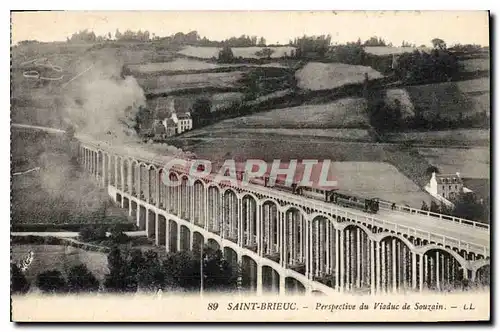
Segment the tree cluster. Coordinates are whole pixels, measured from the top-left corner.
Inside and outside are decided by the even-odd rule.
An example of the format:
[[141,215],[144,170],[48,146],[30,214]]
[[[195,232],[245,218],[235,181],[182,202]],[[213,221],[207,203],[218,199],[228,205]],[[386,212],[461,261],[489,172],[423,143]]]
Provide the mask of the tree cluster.
[[295,58],[320,58],[325,57],[330,48],[331,42],[331,35],[309,36],[304,35],[304,36],[296,38],[292,41],[291,40],[291,45],[296,47],[296,51],[291,56]]
[[235,58],[231,48],[228,44],[224,44],[224,45],[218,54],[218,59],[217,59],[219,63],[231,63],[233,62]]
[[212,103],[210,99],[201,97],[201,98],[196,99],[191,108],[192,110],[193,127],[198,128],[206,125],[211,123],[212,117],[211,109],[212,107]]
[[95,276],[88,269],[85,264],[80,264],[71,267],[67,272],[67,277],[64,276],[63,273],[58,270],[48,270],[39,274],[36,279],[36,285],[43,293],[73,293],[96,292],[99,290],[99,282]]
[[134,250],[127,252],[123,252],[115,246],[108,256],[108,262],[109,272],[106,276],[104,284],[105,289],[110,292],[134,292],[139,289],[143,290],[154,291],[171,287],[180,287],[187,290],[195,290],[199,288],[201,283],[200,270],[201,272],[201,261],[203,265],[203,272],[204,288],[208,290],[219,289],[234,289],[236,285],[236,276],[234,270],[222,256],[222,251],[205,247],[202,261],[199,252],[179,252],[170,254],[165,258],[160,258],[155,251],[150,250],[143,253],[139,250]]
[[474,193],[469,192],[467,193],[462,193],[453,201],[454,205],[454,208],[449,207],[442,203],[438,205],[435,201],[431,201],[430,208],[425,201],[422,204],[421,210],[431,211],[431,212],[449,215],[465,219],[489,223],[490,215],[489,202],[479,201]]
[[150,35],[149,31],[140,31],[142,30],[137,31],[133,31],[128,29],[124,32],[122,33],[117,29],[115,32],[115,39],[118,41],[136,41],[145,42],[150,41]]
[[371,37],[362,44],[365,46],[389,46],[383,38],[375,36],[374,36],[372,37]]
[[416,51],[409,53],[405,53],[400,56],[397,61],[397,65],[395,69],[395,76],[406,83],[416,84],[417,83],[425,83],[449,81],[455,77],[459,72],[459,63],[457,57],[447,50],[435,49],[429,53]]
[[274,53],[274,50],[270,48],[263,48],[254,54],[260,58],[265,58],[270,59],[272,54]]

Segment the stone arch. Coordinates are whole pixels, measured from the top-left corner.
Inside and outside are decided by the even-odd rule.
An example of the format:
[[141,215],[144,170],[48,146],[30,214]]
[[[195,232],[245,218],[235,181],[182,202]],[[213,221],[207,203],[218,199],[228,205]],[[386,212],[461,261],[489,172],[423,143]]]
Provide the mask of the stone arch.
[[208,238],[207,241],[207,246],[216,251],[221,249],[221,244],[216,240],[212,238]]
[[190,206],[192,198],[190,193],[191,189],[189,176],[186,174],[181,174],[179,179],[180,181],[180,186],[177,187],[180,192],[179,212],[178,214],[182,219],[190,221],[191,218],[190,213]]
[[192,196],[194,209],[193,210],[193,214],[192,219],[196,226],[204,227],[205,223],[206,214],[205,213],[205,209],[206,201],[205,196],[207,191],[204,182],[199,179],[196,179],[193,184],[192,189]]
[[[418,258],[413,254],[415,246],[406,238],[395,233],[389,233],[385,232],[378,234],[379,251],[381,256],[381,286],[383,291],[388,292],[395,291],[408,288],[410,284],[413,273],[413,269],[417,263],[413,264],[413,260]],[[415,271],[416,276],[418,271]]]
[[309,216],[303,208],[299,206],[289,205],[284,206],[284,207],[282,212],[285,213],[289,211],[290,209],[294,209],[298,211],[304,216],[307,218],[309,217]]
[[295,206],[290,206],[284,209],[283,215],[284,219],[283,221],[284,229],[284,256],[285,264],[289,266],[293,270],[304,275],[306,273],[306,269],[305,265],[308,254],[308,249],[306,245],[307,241],[307,230],[310,225],[308,216],[302,208]]
[[166,245],[166,241],[167,229],[168,225],[167,224],[167,220],[166,216],[162,214],[158,214],[156,224],[156,232],[155,230],[156,243],[159,247],[160,246]]
[[225,188],[222,192],[222,199],[221,203],[222,211],[222,227],[221,231],[224,238],[229,240],[237,244],[238,238],[238,218],[240,206],[240,202],[237,193],[231,188]]
[[279,293],[280,285],[280,277],[279,272],[278,272],[270,266],[268,265],[263,265],[262,268],[262,282],[263,292],[268,293],[275,293],[273,294]]
[[395,238],[400,241],[404,243],[408,248],[409,250],[414,251],[416,247],[414,246],[412,242],[409,241],[409,239],[394,233],[389,233],[383,232],[385,233],[378,233],[376,240],[380,242],[384,241],[387,238]]
[[131,159],[131,171],[132,169],[131,178],[132,182],[131,180],[132,185],[131,192],[134,197],[138,197],[138,178],[139,166],[139,162],[135,159]]
[[316,296],[326,296],[326,294],[318,290],[312,290],[311,293],[311,295]]
[[429,244],[421,248],[417,249],[422,256],[422,265],[424,270],[423,281],[426,287],[430,289],[441,290],[454,289],[466,278],[468,278],[468,263],[460,255],[451,249],[433,244]]
[[221,222],[222,224],[221,216],[222,204],[220,192],[220,189],[217,185],[209,184],[206,191],[207,195],[207,210],[208,214],[206,215],[208,226],[208,230],[213,233],[220,235],[222,227]]
[[285,278],[285,294],[292,294],[296,295],[301,294],[305,294],[306,290],[305,286],[298,280],[290,276]]
[[278,200],[277,200],[273,198],[267,197],[262,197],[264,198],[260,199],[260,204],[263,205],[270,201],[272,203],[279,209],[277,210],[281,210],[281,205]]
[[122,199],[122,208],[126,209],[128,210],[130,205],[130,201],[128,197],[127,196],[123,196]]
[[167,250],[171,252],[177,252],[179,251],[178,244],[178,227],[179,227],[178,223],[174,220],[169,219],[167,223],[167,235],[168,241],[167,246]]
[[116,172],[115,177],[115,184],[118,189],[122,190],[124,189],[122,186],[122,177],[121,166],[125,158],[118,154],[114,156],[114,163],[116,163],[116,166],[113,167],[111,171],[112,171],[112,173]]
[[102,169],[103,171],[103,167],[102,166],[104,161],[103,158],[103,154],[104,154],[102,150],[98,149],[97,152],[97,157],[96,164],[97,170],[96,168],[96,173],[98,176],[102,176],[103,174]]
[[240,245],[251,250],[255,252],[257,251],[257,227],[258,201],[254,195],[249,193],[247,193],[240,196],[241,208],[241,214],[242,218],[241,222],[243,235],[242,240],[243,241]]
[[148,182],[149,180],[148,186],[149,190],[148,199],[148,203],[152,204],[156,204],[156,198],[157,200],[156,193],[157,185],[159,184],[159,180],[158,182],[159,176],[158,169],[154,164],[150,164],[148,168]]
[[193,251],[198,252],[200,251],[201,247],[205,245],[205,240],[203,234],[197,231],[193,231],[193,243],[192,245]]
[[490,281],[491,274],[490,263],[489,261],[488,261],[475,270],[475,274],[474,278],[476,283],[482,286],[490,286],[491,279]]
[[280,207],[278,202],[274,200],[261,200],[262,222],[263,228],[261,233],[262,239],[262,252],[264,256],[275,260],[279,259],[279,254],[277,250],[278,242],[278,215],[280,212]]
[[330,216],[320,213],[315,213],[309,216],[311,221],[308,224],[308,228],[311,233],[311,236],[309,241],[312,248],[312,254],[309,249],[307,255],[310,262],[310,272],[314,277],[318,277],[331,274],[334,268],[332,263],[328,266],[327,262],[328,258],[334,257],[334,253],[338,245],[336,225]]
[[461,266],[467,268],[468,265],[466,260],[456,252],[448,248],[447,248],[433,244],[428,244],[420,248],[416,249],[416,251],[422,254],[426,254],[429,251],[434,249],[443,251],[449,254],[454,257]]
[[191,248],[191,242],[190,244],[191,238],[191,230],[185,225],[181,224],[180,227],[180,246],[181,246],[180,250],[183,251],[189,251]]
[[223,249],[223,254],[224,258],[230,265],[233,269],[237,269],[238,267],[238,255],[236,251],[231,247],[229,246],[225,246]]
[[241,286],[244,290],[251,292],[255,292],[257,288],[257,262],[249,256],[243,255],[241,259],[241,269],[242,273]]

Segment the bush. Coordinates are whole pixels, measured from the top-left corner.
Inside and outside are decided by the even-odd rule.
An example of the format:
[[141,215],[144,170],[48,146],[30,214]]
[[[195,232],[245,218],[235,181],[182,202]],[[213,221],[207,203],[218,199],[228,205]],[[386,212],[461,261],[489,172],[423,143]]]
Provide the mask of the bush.
[[82,264],[71,267],[68,273],[68,280],[67,280],[69,292],[93,292],[98,291],[99,287],[99,283],[97,279],[87,268],[85,264]]
[[103,240],[107,238],[106,233],[107,230],[105,226],[96,227],[90,226],[88,226],[84,228],[79,232],[79,238],[83,241],[87,241],[85,242],[92,241]]
[[20,269],[16,264],[12,263],[11,264],[11,284],[10,288],[12,294],[23,294],[25,293],[29,290],[30,286],[27,280],[24,275]]
[[61,293],[67,291],[67,285],[66,281],[60,271],[56,270],[50,270],[40,273],[37,277],[37,282],[36,280],[37,287],[41,290],[46,293]]

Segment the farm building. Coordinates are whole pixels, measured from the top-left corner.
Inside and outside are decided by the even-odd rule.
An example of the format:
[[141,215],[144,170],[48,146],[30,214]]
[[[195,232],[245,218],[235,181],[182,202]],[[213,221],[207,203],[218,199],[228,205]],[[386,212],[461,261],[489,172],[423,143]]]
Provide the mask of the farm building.
[[453,174],[437,174],[433,171],[429,184],[428,188],[430,193],[434,196],[438,196],[451,201],[458,197],[458,195],[464,191],[464,185],[459,173]]
[[161,97],[157,98],[150,104],[154,111],[154,117],[161,123],[162,123],[165,130],[165,134],[167,137],[184,132],[193,128],[193,121],[191,116],[190,107],[184,100],[170,96],[167,97]]

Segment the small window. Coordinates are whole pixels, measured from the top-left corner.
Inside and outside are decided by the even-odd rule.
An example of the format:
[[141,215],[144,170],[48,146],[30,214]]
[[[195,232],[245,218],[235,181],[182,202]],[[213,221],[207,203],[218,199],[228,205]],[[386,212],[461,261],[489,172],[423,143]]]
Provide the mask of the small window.
[[451,184],[449,187],[449,190],[451,190]]

